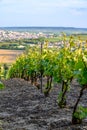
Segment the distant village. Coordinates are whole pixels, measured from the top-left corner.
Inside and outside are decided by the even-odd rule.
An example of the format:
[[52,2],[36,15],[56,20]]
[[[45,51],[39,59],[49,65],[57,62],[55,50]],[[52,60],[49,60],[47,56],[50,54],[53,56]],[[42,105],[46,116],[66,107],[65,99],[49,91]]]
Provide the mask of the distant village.
[[41,32],[37,33],[21,32],[17,32],[11,31],[0,30],[0,42],[1,42],[9,40],[14,40],[27,39],[36,39],[40,37],[45,37],[45,38],[49,37],[53,37],[54,34],[45,34]]
[[[10,42],[23,40],[24,39],[31,39],[46,38],[55,38],[55,37],[54,33],[48,33],[46,34],[42,32],[37,33],[23,32],[14,31],[0,30],[0,42],[4,43],[5,42],[9,42],[10,40]],[[13,46],[9,44],[9,47],[7,48],[12,49],[24,49],[25,47],[26,46],[22,44],[14,46],[14,43]],[[60,47],[64,45],[62,44],[64,44],[62,40],[61,41],[59,40],[55,42],[54,41],[55,45],[56,46]],[[54,45],[53,42],[49,42],[49,47],[53,47]],[[7,45],[1,45],[0,48],[3,49],[4,48],[5,50],[6,46]],[[63,35],[61,34],[56,36],[59,37],[57,36],[61,37]],[[83,40],[83,45],[86,44],[85,40],[84,42]],[[33,46],[33,44],[30,45]],[[68,41],[67,42],[68,44]]]

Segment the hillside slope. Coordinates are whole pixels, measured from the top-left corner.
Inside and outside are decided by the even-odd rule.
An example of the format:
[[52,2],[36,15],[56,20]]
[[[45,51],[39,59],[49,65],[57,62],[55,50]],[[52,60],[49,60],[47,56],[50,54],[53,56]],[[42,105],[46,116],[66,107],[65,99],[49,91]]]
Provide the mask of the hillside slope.
[[[72,125],[71,122],[71,118],[73,107],[74,103],[75,104],[77,97],[79,93],[80,88],[78,86],[74,81],[72,84],[71,91],[67,93],[67,107],[63,109],[60,109],[57,104],[57,97],[60,90],[60,84],[59,86],[55,85],[50,94],[49,97],[45,98],[43,94],[41,94],[40,90],[38,91],[36,87],[32,86],[29,82],[22,80],[24,79],[19,79],[13,78],[15,79],[5,80],[3,82],[6,87],[4,90],[0,91],[0,126],[2,129],[3,130],[87,130],[87,119],[83,120],[83,123],[80,125]],[[87,92],[85,91],[83,92],[85,93],[80,103],[86,107],[87,107]]]

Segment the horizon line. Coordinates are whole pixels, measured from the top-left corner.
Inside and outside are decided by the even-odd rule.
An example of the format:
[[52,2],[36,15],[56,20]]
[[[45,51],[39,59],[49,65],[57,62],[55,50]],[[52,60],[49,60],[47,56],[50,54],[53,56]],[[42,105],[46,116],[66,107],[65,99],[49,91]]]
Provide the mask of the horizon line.
[[27,27],[32,28],[66,28],[79,29],[87,29],[87,27],[79,27],[67,26],[0,26],[0,28],[25,28],[23,27],[29,28]]

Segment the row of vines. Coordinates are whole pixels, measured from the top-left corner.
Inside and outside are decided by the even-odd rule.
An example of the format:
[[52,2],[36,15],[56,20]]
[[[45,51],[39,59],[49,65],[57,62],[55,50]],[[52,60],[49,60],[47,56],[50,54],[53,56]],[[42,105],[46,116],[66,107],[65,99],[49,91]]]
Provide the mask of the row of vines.
[[[81,123],[83,118],[85,118],[87,115],[87,108],[81,107],[83,106],[78,107],[78,104],[83,94],[83,91],[87,89],[87,43],[85,42],[83,43],[80,39],[76,40],[71,36],[68,40],[64,34],[61,44],[61,45],[49,47],[49,43],[46,41],[44,44],[42,43],[36,46],[30,47],[29,48],[26,52],[19,57],[17,58],[15,63],[13,63],[8,72],[7,77],[10,78],[19,77],[17,78],[22,78],[29,81],[39,89],[41,89],[41,92],[43,92],[45,96],[48,96],[51,89],[52,89],[53,83],[61,83],[62,85],[60,94],[58,96],[58,104],[60,108],[62,108],[66,106],[66,94],[70,86],[73,79],[76,79],[78,83],[79,83],[81,88],[79,96],[77,100],[73,109],[72,116],[72,123],[74,124]],[[46,85],[43,89],[43,78],[47,79],[46,80]]]

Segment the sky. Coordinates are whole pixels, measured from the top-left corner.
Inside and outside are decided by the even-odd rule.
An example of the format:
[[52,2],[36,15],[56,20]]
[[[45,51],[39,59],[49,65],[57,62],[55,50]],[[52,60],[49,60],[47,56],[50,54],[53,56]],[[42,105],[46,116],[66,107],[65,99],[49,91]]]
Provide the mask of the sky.
[[83,28],[87,28],[87,0],[0,0],[0,27],[21,26],[36,26],[57,27],[74,27]]

